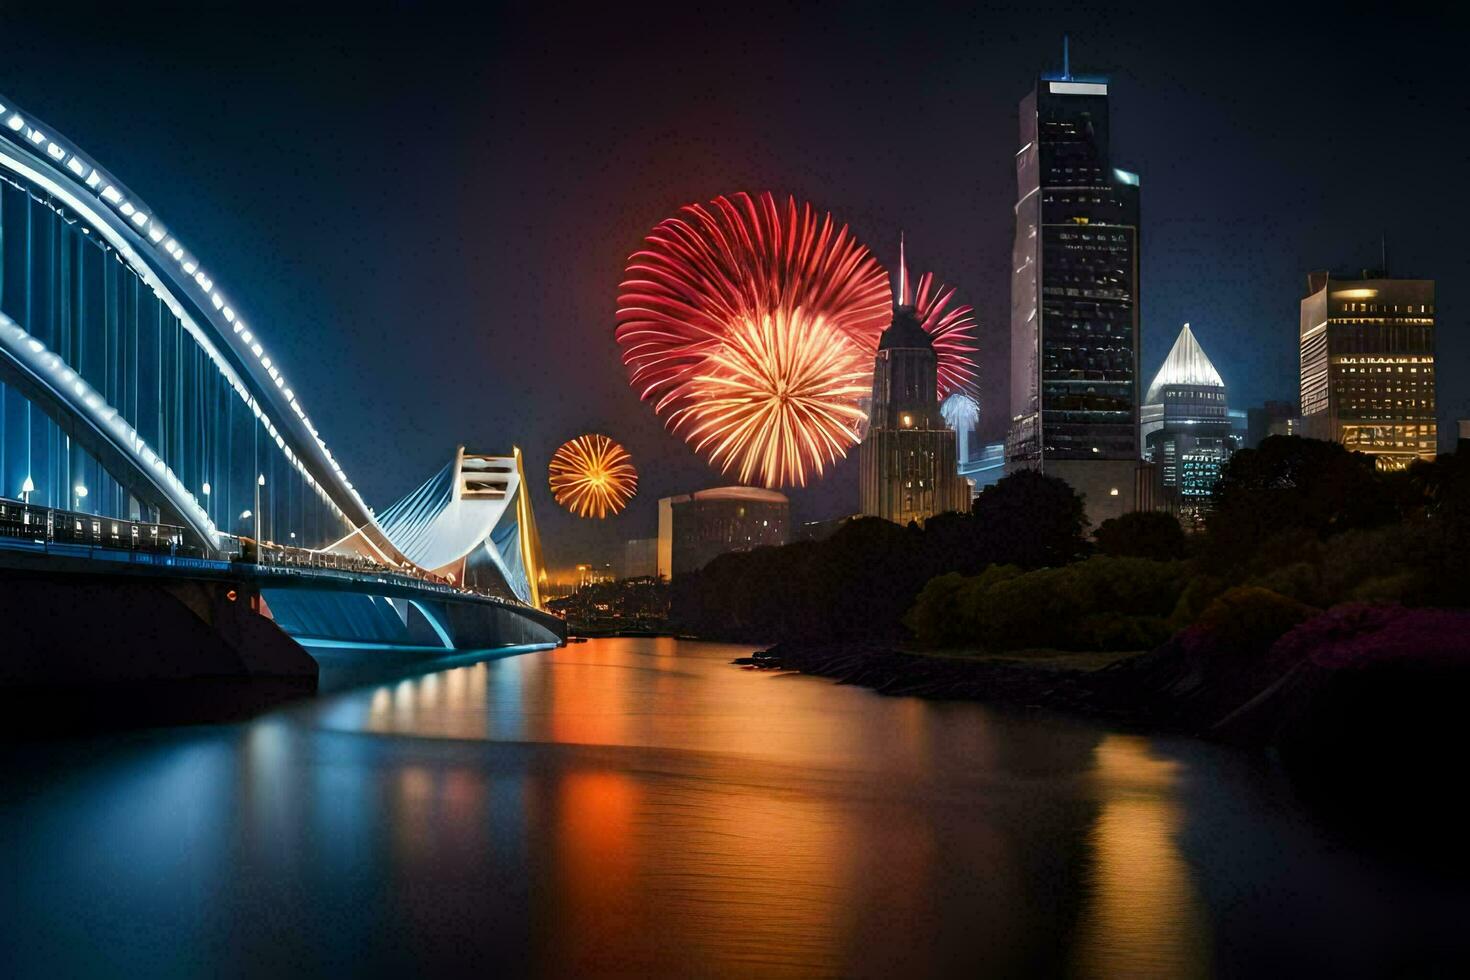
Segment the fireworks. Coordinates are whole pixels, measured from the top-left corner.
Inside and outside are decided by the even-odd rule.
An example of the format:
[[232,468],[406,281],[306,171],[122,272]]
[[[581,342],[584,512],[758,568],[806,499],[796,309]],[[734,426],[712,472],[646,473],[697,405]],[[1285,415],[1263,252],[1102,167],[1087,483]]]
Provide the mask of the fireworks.
[[782,206],[768,193],[755,197],[744,193],[683,209],[680,215],[661,222],[630,260],[619,298],[617,337],[634,387],[677,432],[724,470],[770,487],[803,483],[853,446],[863,415],[857,401],[868,393],[872,360],[864,340],[881,332],[892,312],[885,271],[845,227],[790,198]]
[[637,475],[629,455],[623,447],[604,435],[590,434],[575,438],[564,444],[553,455],[549,467],[549,483],[555,500],[577,516],[603,518],[620,511],[637,492]]
[[758,480],[767,486],[804,485],[809,471],[819,477],[826,461],[841,457],[857,439],[856,426],[866,418],[856,402],[871,389],[871,362],[852,340],[799,309],[765,316],[759,323],[747,320],[732,328],[725,343],[709,355],[687,386],[689,398],[669,416],[670,426],[684,430],[696,451],[709,453],[710,462],[727,472],[735,468],[742,484]]
[[979,404],[974,397],[963,391],[956,391],[947,397],[940,406],[940,413],[948,427],[957,432],[974,429],[978,424],[980,416]]

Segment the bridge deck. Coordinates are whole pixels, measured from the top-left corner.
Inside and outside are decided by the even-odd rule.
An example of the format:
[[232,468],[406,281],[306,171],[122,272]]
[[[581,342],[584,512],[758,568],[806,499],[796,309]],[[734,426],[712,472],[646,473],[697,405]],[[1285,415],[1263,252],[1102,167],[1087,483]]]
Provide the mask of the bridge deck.
[[48,541],[28,540],[0,535],[0,568],[78,574],[123,574],[175,580],[182,579],[235,583],[258,588],[367,593],[391,598],[432,599],[440,602],[498,607],[525,617],[555,631],[564,626],[558,617],[521,602],[389,572],[361,572],[349,570],[270,565]]

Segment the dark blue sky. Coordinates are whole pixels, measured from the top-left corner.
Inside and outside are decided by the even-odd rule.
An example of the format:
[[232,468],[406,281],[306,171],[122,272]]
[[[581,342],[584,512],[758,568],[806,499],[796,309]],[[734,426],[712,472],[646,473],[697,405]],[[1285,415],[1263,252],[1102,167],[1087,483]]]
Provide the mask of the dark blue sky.
[[[524,447],[550,559],[560,566],[653,532],[656,498],[720,482],[628,389],[611,331],[622,262],[651,226],[683,204],[742,189],[788,192],[832,210],[888,263],[905,229],[912,263],[957,285],[982,318],[983,427],[992,438],[1004,430],[1016,105],[1039,71],[1059,62],[1061,32],[1073,35],[1073,69],[1112,77],[1114,162],[1142,174],[1144,383],[1186,319],[1227,381],[1235,408],[1295,395],[1297,307],[1309,268],[1374,265],[1385,233],[1394,273],[1438,279],[1441,428],[1470,413],[1469,258],[1458,186],[1470,169],[1470,114],[1463,84],[1464,30],[1449,17],[1404,5],[1401,17],[1347,18],[1339,6],[1219,17],[1197,4],[1120,12],[1115,4],[988,7],[913,3],[709,7],[515,5],[470,16],[453,8],[355,6],[341,11],[57,6],[45,11],[0,11],[0,91],[77,142],[129,184],[198,252],[290,373],[306,406],[365,497],[381,508],[426,478],[461,441],[486,452]],[[544,464],[557,444],[590,429],[627,444],[642,473],[642,493],[624,515],[598,526],[559,513],[544,490]],[[798,518],[819,519],[856,509],[855,456],[815,488],[793,494]]]

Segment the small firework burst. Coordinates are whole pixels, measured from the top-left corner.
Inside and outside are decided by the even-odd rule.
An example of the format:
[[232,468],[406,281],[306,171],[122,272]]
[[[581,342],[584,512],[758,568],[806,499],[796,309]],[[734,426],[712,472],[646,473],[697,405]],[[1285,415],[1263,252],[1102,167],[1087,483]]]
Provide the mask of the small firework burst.
[[605,435],[587,434],[573,439],[562,445],[554,454],[549,465],[549,484],[555,500],[577,516],[601,519],[621,511],[637,492],[637,475],[630,456],[623,447]]

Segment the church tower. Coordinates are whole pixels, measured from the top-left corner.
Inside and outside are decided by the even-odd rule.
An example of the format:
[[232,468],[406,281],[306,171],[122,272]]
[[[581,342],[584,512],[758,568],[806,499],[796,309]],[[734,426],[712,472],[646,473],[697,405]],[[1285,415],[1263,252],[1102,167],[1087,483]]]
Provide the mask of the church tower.
[[861,512],[866,516],[877,516],[899,523],[922,522],[940,512],[969,510],[971,495],[968,482],[957,473],[956,436],[941,416],[937,394],[937,357],[930,337],[921,324],[913,306],[902,242],[893,321],[881,336],[876,357],[869,427],[859,451]]

